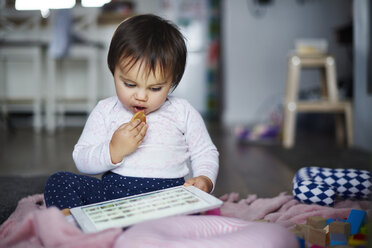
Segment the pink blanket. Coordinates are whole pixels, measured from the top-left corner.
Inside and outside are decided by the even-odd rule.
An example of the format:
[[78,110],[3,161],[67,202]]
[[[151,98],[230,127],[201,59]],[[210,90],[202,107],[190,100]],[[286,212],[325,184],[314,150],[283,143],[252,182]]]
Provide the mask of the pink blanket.
[[83,234],[80,229],[66,221],[62,213],[56,208],[52,208],[46,209],[44,204],[40,206],[38,202],[43,202],[43,195],[35,195],[23,199],[19,202],[16,210],[0,228],[0,248],[6,248],[17,247],[21,248],[28,247],[32,248],[47,247],[77,247],[90,247],[94,248],[103,247],[112,247],[116,239],[121,233],[121,229],[110,229],[94,234]]
[[328,207],[324,206],[303,204],[294,199],[293,196],[282,193],[273,198],[259,198],[255,195],[248,195],[247,198],[239,200],[239,195],[236,193],[230,193],[221,197],[225,202],[221,208],[221,215],[224,216],[237,218],[249,221],[262,219],[279,224],[287,228],[291,228],[296,224],[305,223],[307,218],[313,216],[321,216],[325,218],[347,218],[351,209],[359,209],[366,210],[368,215],[371,216],[372,203],[369,201],[357,201],[345,200],[336,202],[334,207]]
[[[60,211],[53,207],[46,209],[44,205],[36,204],[39,202],[43,203],[43,195],[37,195],[31,196],[20,201],[16,210],[0,227],[0,248],[5,247],[110,247],[118,248],[127,247],[247,247],[284,247],[288,248],[297,246],[296,237],[283,227],[290,227],[295,223],[303,223],[308,216],[320,215],[329,218],[346,218],[351,208],[370,209],[370,202],[353,202],[349,201],[341,202],[333,208],[301,204],[294,200],[292,196],[281,194],[275,198],[259,199],[254,195],[250,195],[245,199],[238,201],[238,195],[233,193],[222,197],[225,202],[221,209],[221,216],[178,216],[145,222],[135,225],[123,233],[121,229],[115,228],[92,234],[85,234],[79,229],[67,221]],[[251,222],[259,219],[263,219],[280,224]]]

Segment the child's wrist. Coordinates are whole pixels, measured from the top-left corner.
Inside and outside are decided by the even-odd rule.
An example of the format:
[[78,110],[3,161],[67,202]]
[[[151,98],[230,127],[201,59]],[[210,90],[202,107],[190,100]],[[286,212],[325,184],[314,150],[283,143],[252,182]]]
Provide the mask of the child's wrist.
[[121,154],[118,154],[118,153],[112,143],[111,141],[109,144],[109,152],[111,160],[112,163],[115,164],[120,163],[118,162],[122,161],[125,156]]

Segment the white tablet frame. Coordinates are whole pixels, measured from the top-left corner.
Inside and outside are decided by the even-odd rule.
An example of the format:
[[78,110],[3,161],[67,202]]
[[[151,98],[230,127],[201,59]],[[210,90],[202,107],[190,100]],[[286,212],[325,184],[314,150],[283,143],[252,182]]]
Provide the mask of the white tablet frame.
[[[120,227],[124,228],[144,221],[177,215],[184,215],[198,213],[206,211],[212,209],[219,208],[223,202],[217,198],[193,186],[176,186],[176,187],[164,189],[127,197],[96,203],[78,207],[71,209],[71,213],[82,230],[86,233],[92,233],[104,230],[102,229],[98,229],[94,223],[93,224],[87,214],[83,210],[83,208],[95,206],[112,203],[120,201],[124,199],[136,198],[147,195],[165,191],[169,190],[173,190],[177,188],[182,188],[190,192],[195,196],[208,204],[207,206],[194,208],[194,209],[174,214],[175,213],[166,214],[164,213],[160,216],[152,216],[144,220],[139,220],[135,222],[128,225],[120,225]],[[111,227],[119,227],[115,225]]]

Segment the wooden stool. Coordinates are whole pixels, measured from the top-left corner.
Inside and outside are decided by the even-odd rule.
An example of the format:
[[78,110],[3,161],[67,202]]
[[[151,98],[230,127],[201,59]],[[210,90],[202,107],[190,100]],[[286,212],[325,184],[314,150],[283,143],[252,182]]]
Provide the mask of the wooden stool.
[[[339,101],[338,96],[338,91],[336,79],[336,68],[335,59],[330,55],[325,54],[313,55],[305,55],[293,54],[289,56],[288,65],[288,77],[284,110],[283,139],[283,146],[286,148],[290,148],[294,146],[295,134],[296,114],[299,112],[303,112],[336,113],[336,137],[338,142],[341,143],[345,140],[345,125],[346,127],[346,138],[348,147],[353,145],[353,126],[352,105],[350,101]],[[298,95],[300,72],[301,68],[318,68],[322,69],[321,91],[323,97],[318,101],[298,101]],[[342,114],[344,114],[344,119],[343,121]]]

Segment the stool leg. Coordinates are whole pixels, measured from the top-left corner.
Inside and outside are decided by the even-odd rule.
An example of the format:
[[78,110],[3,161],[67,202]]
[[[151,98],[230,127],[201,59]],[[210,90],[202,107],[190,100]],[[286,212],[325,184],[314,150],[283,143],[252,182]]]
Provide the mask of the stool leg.
[[328,100],[332,102],[337,102],[338,100],[338,94],[336,78],[336,67],[334,58],[332,56],[328,56],[326,59],[326,63],[325,68],[326,72],[327,90],[328,95],[329,99]]
[[296,105],[298,90],[298,86],[300,70],[300,62],[301,64],[300,58],[296,56],[292,56],[289,60],[288,65],[288,76],[286,97],[285,104],[284,116],[283,131],[283,145],[285,148],[289,148],[293,147],[295,138],[296,111]]
[[329,100],[328,99],[328,94],[327,81],[327,77],[325,68],[321,68],[321,96],[323,101]]
[[[338,145],[340,145],[344,144],[345,138],[345,120],[343,115],[338,113],[335,115],[335,119],[336,123],[335,122],[336,128],[336,141]],[[345,117],[346,119],[346,114]]]
[[353,116],[352,105],[350,104],[348,104],[345,109],[345,116],[346,128],[347,140],[347,144],[349,147],[353,146]]
[[292,148],[294,144],[295,137],[295,133],[296,115],[296,110],[291,110],[287,107],[285,111],[284,127],[283,132],[283,146],[286,148]]

